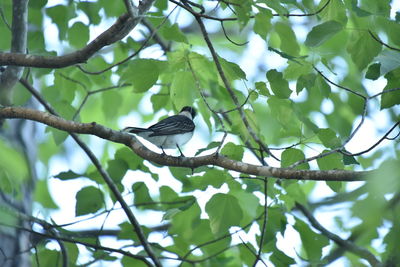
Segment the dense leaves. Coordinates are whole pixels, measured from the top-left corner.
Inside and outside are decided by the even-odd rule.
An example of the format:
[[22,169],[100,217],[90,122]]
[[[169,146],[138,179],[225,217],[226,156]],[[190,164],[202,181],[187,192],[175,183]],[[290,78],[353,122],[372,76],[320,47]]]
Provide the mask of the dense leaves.
[[[132,126],[147,126],[178,111],[184,106],[194,106],[198,112],[194,137],[184,148],[185,155],[200,156],[215,152],[236,162],[285,168],[285,171],[298,170],[350,171],[378,169],[367,181],[349,185],[342,181],[315,181],[288,180],[246,175],[210,165],[192,169],[177,166],[168,168],[145,161],[126,147],[91,136],[80,138],[93,154],[84,153],[67,132],[48,127],[39,127],[36,132],[17,132],[10,121],[0,121],[0,188],[4,201],[0,206],[5,215],[0,221],[5,227],[16,226],[17,219],[25,218],[20,230],[33,225],[32,230],[49,235],[27,246],[34,247],[33,264],[39,266],[55,266],[65,254],[71,266],[80,265],[146,266],[150,263],[172,266],[253,266],[324,265],[331,264],[359,266],[376,261],[392,266],[400,261],[398,244],[400,203],[399,151],[400,57],[400,11],[395,9],[394,1],[361,0],[281,1],[274,0],[188,1],[157,0],[152,3],[150,11],[140,17],[140,23],[122,40],[112,39],[130,23],[118,25],[104,48],[93,52],[88,60],[58,69],[29,67],[25,69],[22,78],[37,89],[41,104],[47,103],[64,119],[82,122],[95,122],[116,129]],[[127,12],[126,1],[69,1],[54,4],[43,1],[29,1],[28,54],[48,57],[77,52],[77,58],[89,43],[95,47],[99,36]],[[12,4],[0,3],[0,50],[4,53],[11,50]],[[37,161],[21,147],[5,140],[9,136],[30,135],[38,150]],[[13,106],[28,105],[33,93],[17,83],[11,97]],[[25,198],[34,202],[32,214],[22,214],[13,203]],[[125,208],[105,179],[108,175],[125,202]],[[38,181],[31,179],[30,164],[38,168]],[[31,185],[32,197],[19,187],[25,184]],[[326,232],[336,233],[343,242],[334,241]],[[65,239],[60,245],[52,240],[60,236]],[[4,94],[0,94],[0,104],[5,103]],[[317,220],[326,231],[318,227],[313,221]],[[114,236],[112,243],[104,236]],[[301,212],[299,205],[310,212]],[[356,248],[343,245],[346,241]],[[132,3],[148,3],[144,0]]]

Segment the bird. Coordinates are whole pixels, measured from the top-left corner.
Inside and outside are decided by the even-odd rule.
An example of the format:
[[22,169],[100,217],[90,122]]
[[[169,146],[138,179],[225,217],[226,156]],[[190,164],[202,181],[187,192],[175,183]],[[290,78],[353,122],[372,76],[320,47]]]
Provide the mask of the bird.
[[181,155],[179,155],[184,157],[180,147],[188,142],[192,137],[194,132],[195,126],[193,120],[196,115],[196,112],[194,108],[190,106],[184,106],[179,113],[179,114],[168,117],[151,126],[147,128],[131,127],[125,127],[122,131],[139,136],[147,140],[155,145],[161,149],[164,155],[166,154],[164,149],[171,149],[178,148]]

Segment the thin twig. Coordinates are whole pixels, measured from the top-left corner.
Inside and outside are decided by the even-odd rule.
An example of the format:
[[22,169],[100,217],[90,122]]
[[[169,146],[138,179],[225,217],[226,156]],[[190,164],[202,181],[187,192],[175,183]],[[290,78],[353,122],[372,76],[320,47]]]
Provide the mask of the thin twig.
[[104,70],[96,71],[89,71],[83,68],[82,66],[78,65],[77,66],[81,71],[87,74],[94,75],[98,75],[110,70],[117,66],[121,65],[127,62],[131,59],[139,54],[147,45],[152,38],[156,35],[158,31],[165,23],[168,19],[171,14],[175,11],[176,7],[171,10],[171,11],[163,20],[151,33],[145,40],[139,48],[139,49],[135,51],[135,52],[124,59],[103,69]]
[[388,48],[396,51],[400,51],[400,49],[389,45],[380,40],[378,36],[377,38],[377,36],[373,34],[371,30],[368,30],[369,33],[372,38],[379,43],[384,46]]
[[194,251],[208,245],[213,244],[228,237],[232,236],[237,233],[246,229],[252,225],[254,221],[258,221],[263,216],[264,212],[261,214],[256,218],[252,221],[246,225],[235,231],[231,233],[226,234],[218,238],[211,240],[208,241],[198,245],[188,251],[182,258],[183,259],[185,259]]
[[337,87],[349,92],[360,97],[364,100],[365,100],[368,98],[362,94],[348,88],[340,85],[336,83],[331,80],[326,76],[317,68],[314,66],[313,65],[313,69],[318,72],[319,76],[320,75],[329,83],[336,86]]
[[221,27],[223,31],[223,33],[226,39],[232,43],[233,44],[239,46],[243,46],[249,43],[249,41],[247,41],[243,43],[238,43],[232,40],[228,35],[224,26],[224,21],[219,22],[221,23]]
[[261,260],[263,262],[261,258],[262,250],[264,243],[264,239],[267,226],[268,210],[268,193],[267,195],[268,180],[266,176],[264,179],[264,213],[263,224],[260,230],[261,234],[260,236],[259,247],[256,257],[255,262],[254,260],[253,267],[254,267],[258,264],[256,263]]
[[[200,13],[195,12],[190,6],[185,5],[180,2],[176,0],[168,0],[171,2],[191,13],[192,15],[201,17],[206,19],[218,21],[237,21],[238,19],[237,17],[225,18],[220,18],[211,16],[206,14]],[[316,11],[311,13],[299,14],[294,13],[280,14],[275,13],[271,15],[273,16],[296,17],[301,17],[314,16],[319,14],[320,13],[327,7],[331,0],[327,0],[327,1],[320,9]],[[250,18],[254,18],[256,16],[252,15],[248,17]],[[234,3],[229,3],[232,4]]]
[[339,151],[343,154],[350,156],[358,156],[369,152],[377,146],[383,141],[386,139],[388,139],[387,137],[399,124],[400,126],[400,121],[398,121],[374,144],[370,147],[369,148],[357,153],[349,153],[345,151]]

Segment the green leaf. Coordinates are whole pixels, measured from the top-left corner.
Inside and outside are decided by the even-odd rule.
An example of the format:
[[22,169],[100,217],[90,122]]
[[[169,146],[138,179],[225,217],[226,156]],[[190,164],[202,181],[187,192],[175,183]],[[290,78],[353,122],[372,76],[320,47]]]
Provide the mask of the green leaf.
[[111,120],[114,118],[118,117],[118,113],[120,108],[121,108],[121,104],[123,101],[123,97],[122,97],[120,92],[114,91],[107,91],[103,93],[102,94],[102,110],[105,117],[106,118]]
[[261,38],[265,40],[267,36],[270,31],[271,26],[272,12],[268,9],[260,8],[258,13],[255,16],[255,22],[254,24],[253,29],[256,34],[260,35]]
[[81,48],[85,46],[88,43],[89,39],[89,27],[81,22],[76,22],[69,28],[68,33],[68,38],[71,45],[77,48]]
[[321,259],[322,254],[322,250],[325,246],[329,245],[329,239],[324,236],[325,235],[318,234],[311,230],[309,226],[304,222],[298,219],[297,219],[295,224],[294,227],[300,235],[302,241],[302,245],[305,251],[308,260],[313,261],[317,261]]
[[186,35],[183,33],[182,32],[179,27],[176,23],[170,26],[164,26],[161,31],[160,31],[162,35],[166,40],[179,42],[188,43],[188,41]]
[[205,151],[207,151],[211,149],[215,148],[221,145],[221,142],[214,142],[216,141],[209,143],[206,148],[199,149],[196,153],[195,156],[196,156]]
[[271,88],[274,94],[275,95],[280,98],[289,98],[292,92],[290,88],[289,87],[288,81],[284,79],[282,73],[274,69],[267,71],[266,77],[270,83]]
[[101,22],[101,18],[99,13],[100,11],[101,6],[97,4],[94,2],[85,1],[81,1],[77,3],[77,8],[85,13],[89,20],[90,24],[94,24],[96,25],[100,23]]
[[145,267],[149,265],[147,264],[142,260],[130,257],[131,256],[123,256],[121,260],[122,267],[123,266],[130,266],[141,267]]
[[[271,119],[276,120],[279,124],[277,125],[279,130],[277,130],[279,134],[279,138],[290,136],[297,136],[295,137],[301,136],[301,124],[297,117],[291,101],[287,99],[280,99],[274,96],[270,96],[267,101],[268,106],[271,111]],[[264,120],[259,120],[262,121]]]
[[29,176],[29,168],[28,164],[24,155],[17,150],[13,148],[10,144],[5,143],[1,138],[0,141],[0,149],[1,153],[0,160],[0,177],[5,177],[0,179],[0,186],[4,191],[3,185],[8,184],[6,177],[10,183],[16,186],[27,180]]
[[76,216],[79,216],[97,212],[99,210],[103,207],[104,201],[103,193],[97,188],[93,186],[89,186],[81,189],[76,195],[76,207],[75,212]]
[[328,148],[332,148],[333,149],[338,147],[342,145],[341,144],[340,140],[336,135],[336,133],[332,130],[328,128],[324,128],[326,129],[320,129],[318,132],[318,137],[321,141],[324,146]]
[[237,145],[231,142],[230,142],[226,144],[225,144],[223,148],[221,150],[221,154],[222,154],[232,159],[240,161],[242,159],[244,151],[243,147]]
[[339,193],[343,188],[343,183],[339,181],[326,181],[326,183],[332,190],[333,191],[337,193]]
[[[281,160],[281,167],[288,167],[293,164],[297,162],[305,159],[305,155],[304,155],[303,151],[300,150],[295,148],[290,148],[288,149],[284,149],[286,150],[282,153]],[[304,163],[296,167],[296,169],[309,169],[309,165],[308,163]]]
[[257,217],[260,205],[259,200],[260,199],[253,194],[245,191],[241,189],[243,188],[239,188],[237,189],[231,189],[230,194],[237,198],[239,204],[243,212],[243,217],[241,222],[245,224]]
[[347,51],[351,56],[352,60],[358,68],[359,70],[363,70],[367,66],[369,65],[374,57],[378,55],[381,50],[381,45],[372,38],[367,31],[352,31],[349,43],[347,47]]
[[[375,80],[379,78],[381,74],[381,64],[379,63],[375,63],[370,65],[365,75],[365,78],[373,80]],[[378,59],[379,57],[382,53],[376,58]]]
[[35,183],[34,200],[40,203],[44,208],[49,209],[58,209],[58,206],[57,206],[49,192],[47,180],[38,179]]
[[319,3],[318,10],[325,6],[325,8],[319,12],[318,16],[319,16],[325,21],[335,21],[341,23],[344,27],[346,24],[348,19],[347,18],[345,5],[343,4],[342,0],[331,0],[327,5],[327,1],[320,1]]
[[296,93],[299,94],[304,88],[309,89],[314,86],[316,79],[316,75],[312,73],[308,73],[310,74],[302,75],[300,76],[297,81],[296,88]]
[[228,232],[229,228],[232,226],[237,226],[239,225],[243,215],[243,212],[238,202],[237,198],[231,195],[219,193],[214,195],[206,204],[205,209],[210,219],[210,226],[215,236],[219,236]]
[[279,22],[278,21],[275,25],[275,30],[278,34],[281,42],[280,45],[280,49],[284,52],[292,56],[296,56],[299,54],[300,48],[297,42],[297,38],[292,29],[287,23]]
[[187,241],[192,239],[194,234],[195,225],[198,225],[200,222],[200,217],[201,209],[196,202],[187,209],[179,212],[173,216],[171,222],[171,226],[168,230],[169,234],[173,235],[177,234],[184,237]]
[[334,21],[327,21],[312,28],[312,29],[308,34],[306,38],[305,45],[309,46],[310,47],[316,47],[321,45],[343,29],[343,25],[341,23]]
[[175,74],[171,85],[170,94],[170,98],[176,109],[180,110],[183,106],[192,106],[195,98],[195,93],[197,89],[198,91],[192,72],[188,71],[180,71]]
[[133,84],[134,91],[139,93],[141,92],[145,92],[153,86],[157,82],[160,72],[159,65],[159,61],[151,59],[135,59],[129,64],[129,68],[125,69],[125,73],[121,76],[121,81]]
[[268,89],[265,82],[256,82],[255,84],[255,88],[256,88],[258,93],[264,96],[270,96],[271,94]]
[[[307,205],[307,197],[302,187],[297,183],[289,183],[289,185],[284,187],[287,193],[287,197],[288,196],[294,201],[305,205],[306,203]],[[292,204],[290,199],[286,197],[285,202],[288,201],[290,202],[285,204],[290,206]]]
[[331,88],[329,84],[325,81],[325,79],[320,76],[317,76],[316,80],[315,78],[315,82],[314,86],[318,89],[319,89],[321,93],[325,98],[329,98],[329,97],[331,93]]
[[276,247],[273,251],[271,257],[270,255],[270,260],[274,265],[275,266],[289,266],[296,263],[293,258],[292,258],[288,256],[277,248]]
[[59,174],[55,175],[54,176],[54,177],[59,179],[62,180],[69,180],[79,178],[83,176],[84,175],[78,174],[76,173],[70,170],[66,172],[60,172]]
[[120,183],[122,179],[127,171],[129,167],[125,161],[124,160],[114,159],[108,161],[108,166],[107,171],[115,183]]
[[[389,108],[400,104],[400,90],[396,90],[396,91],[389,92],[382,94],[381,99],[381,109]],[[383,91],[384,92],[391,89],[399,88],[398,83],[398,82],[400,78],[400,68],[398,69],[388,73],[385,77],[387,79],[387,83]]]
[[75,11],[73,7],[73,5],[70,9],[63,5],[55,5],[57,6],[53,6],[46,9],[47,14],[58,27],[59,37],[62,40],[66,39],[65,38],[68,27],[68,24],[69,20],[76,16]]
[[235,63],[228,61],[225,59],[221,57],[219,57],[219,60],[223,69],[227,79],[232,81],[234,80],[241,79],[246,80],[246,74],[240,67],[240,66]]
[[[400,54],[398,51],[388,50],[383,50],[376,58],[376,59],[380,64],[380,69],[378,69],[378,71],[380,70],[380,75],[384,75],[391,71],[400,67]],[[373,65],[377,65],[379,64],[375,64]],[[379,76],[378,74],[377,79]],[[375,76],[377,75],[376,73]]]
[[145,203],[149,203],[153,202],[153,201],[149,193],[149,191],[145,183],[143,182],[137,182],[132,185],[132,191],[134,195],[134,204],[136,205]]
[[[317,163],[321,171],[322,170],[344,169],[344,166],[341,155],[338,153],[334,153],[327,156],[325,156],[321,158],[317,158]],[[329,151],[326,150],[321,153],[323,154]]]
[[360,3],[360,7],[368,12],[369,12],[374,15],[389,16],[390,14],[391,4],[390,6],[390,1],[386,0],[379,1],[371,0],[362,0]]
[[344,165],[350,165],[354,164],[359,165],[361,164],[356,160],[354,156],[350,156],[345,154],[343,154],[343,161]]
[[[213,169],[209,169],[200,178],[202,182],[202,184],[206,186],[206,187],[209,185],[214,187],[215,188],[219,188],[230,179],[232,179],[231,175],[227,172],[224,170]],[[237,152],[240,153],[240,152],[241,151]]]

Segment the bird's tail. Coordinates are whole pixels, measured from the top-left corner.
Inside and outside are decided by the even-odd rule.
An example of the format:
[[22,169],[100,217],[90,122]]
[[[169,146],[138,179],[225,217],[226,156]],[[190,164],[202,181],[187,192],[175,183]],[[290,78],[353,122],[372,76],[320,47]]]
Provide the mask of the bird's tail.
[[124,132],[133,133],[135,134],[144,132],[148,132],[151,131],[145,128],[133,127],[127,127],[122,130]]

